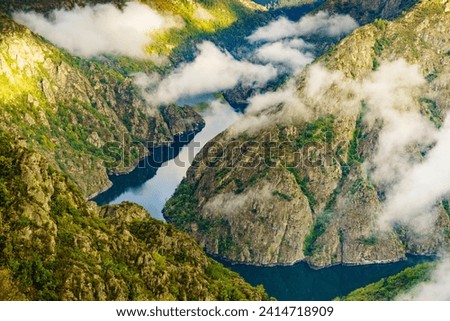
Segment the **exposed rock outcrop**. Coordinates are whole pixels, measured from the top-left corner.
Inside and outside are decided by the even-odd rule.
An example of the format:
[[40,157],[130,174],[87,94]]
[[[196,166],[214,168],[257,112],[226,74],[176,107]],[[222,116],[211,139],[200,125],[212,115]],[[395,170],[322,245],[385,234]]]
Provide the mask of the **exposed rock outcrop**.
[[208,257],[191,237],[169,225],[150,218],[149,214],[140,206],[130,203],[99,208],[93,203],[85,201],[78,188],[71,183],[69,179],[50,167],[44,157],[27,149],[25,141],[18,141],[0,132],[0,283],[1,287],[0,300],[220,300],[265,300],[267,296],[261,287],[255,288],[247,284],[239,276]]
[[[362,81],[378,68],[381,62],[402,59],[419,66],[421,74],[427,81],[422,92],[409,107],[430,118],[432,123],[439,127],[450,106],[450,89],[446,80],[449,76],[450,49],[448,1],[425,1],[394,22],[380,21],[358,29],[318,61],[329,69],[341,72],[344,76],[317,97],[308,97],[307,70],[298,76],[296,82],[299,106],[276,105],[264,111],[265,124],[262,129],[250,129],[238,135],[232,129],[213,140],[198,156],[184,181],[164,210],[168,220],[197,238],[209,253],[234,261],[258,264],[289,264],[305,259],[313,266],[322,267],[337,264],[364,264],[393,261],[404,259],[406,254],[433,254],[450,244],[450,219],[447,200],[438,205],[437,220],[433,228],[421,236],[402,226],[381,233],[378,223],[378,216],[383,205],[384,188],[373,181],[364,162],[375,155],[382,124],[368,126],[362,119],[364,103],[345,85],[345,81]],[[302,104],[308,107],[298,120],[292,108],[302,108]],[[285,237],[287,225],[293,232],[291,237]],[[422,157],[416,146],[417,156]],[[250,255],[255,249],[258,255]],[[297,223],[290,225],[291,220]]]

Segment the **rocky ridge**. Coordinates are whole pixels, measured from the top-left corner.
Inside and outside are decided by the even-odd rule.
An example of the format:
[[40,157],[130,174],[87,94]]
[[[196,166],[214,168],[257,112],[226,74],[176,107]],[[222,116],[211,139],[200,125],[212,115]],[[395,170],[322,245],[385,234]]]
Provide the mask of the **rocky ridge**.
[[[167,203],[164,213],[168,220],[195,237],[207,252],[233,261],[267,265],[291,264],[304,259],[313,267],[323,267],[335,264],[365,264],[403,260],[406,254],[433,254],[450,243],[450,219],[447,199],[439,205],[436,225],[424,238],[401,226],[390,232],[378,231],[377,214],[383,205],[383,187],[375,185],[363,164],[374,155],[376,144],[382,125],[370,126],[363,120],[364,105],[347,87],[334,84],[318,99],[308,96],[306,85],[309,69],[296,78],[297,95],[312,113],[285,121],[282,113],[289,113],[289,107],[277,105],[265,111],[265,115],[273,125],[237,133],[230,130],[216,138],[199,155],[172,199]],[[414,108],[427,116],[438,126],[448,109],[450,91],[448,87],[450,40],[446,31],[450,28],[450,2],[429,0],[421,2],[412,10],[393,22],[382,20],[358,29],[318,61],[328,69],[341,72],[349,81],[362,80],[379,67],[380,63],[405,59],[408,63],[418,65],[421,73],[427,80],[427,89],[415,98]],[[344,105],[348,112],[342,112]]]
[[50,159],[54,166],[62,170],[76,182],[86,196],[91,196],[111,185],[106,174],[129,172],[148,151],[148,145],[166,144],[172,142],[178,134],[201,130],[204,123],[201,117],[190,108],[183,109],[174,105],[163,107],[163,114],[157,107],[151,107],[140,95],[131,78],[123,75],[95,61],[85,61],[72,57],[50,45],[27,29],[15,23],[6,16],[0,16],[0,78],[3,84],[0,93],[1,116],[0,126],[4,129],[26,138],[32,147],[37,148]]

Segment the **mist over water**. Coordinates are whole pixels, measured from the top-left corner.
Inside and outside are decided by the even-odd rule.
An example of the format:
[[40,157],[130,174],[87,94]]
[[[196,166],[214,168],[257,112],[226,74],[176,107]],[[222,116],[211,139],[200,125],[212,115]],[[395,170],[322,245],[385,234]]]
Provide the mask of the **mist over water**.
[[213,101],[210,106],[202,115],[205,120],[206,126],[187,146],[183,148],[179,155],[175,158],[163,164],[158,170],[155,176],[139,187],[130,188],[121,195],[111,202],[111,204],[119,204],[124,201],[128,201],[135,202],[145,207],[150,213],[152,217],[160,220],[164,220],[162,210],[166,202],[173,194],[175,190],[185,175],[195,156],[203,147],[203,146],[217,135],[225,130],[237,120],[240,116],[229,105],[219,101]]

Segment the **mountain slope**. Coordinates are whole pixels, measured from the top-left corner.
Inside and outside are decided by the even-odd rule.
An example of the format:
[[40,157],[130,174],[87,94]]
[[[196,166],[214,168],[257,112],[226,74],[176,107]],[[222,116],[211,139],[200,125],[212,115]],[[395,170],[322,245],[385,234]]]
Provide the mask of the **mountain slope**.
[[[182,109],[175,106],[165,106],[161,114],[157,107],[151,106],[142,98],[131,77],[136,72],[168,72],[174,65],[158,66],[150,60],[138,61],[125,57],[103,57],[89,60],[77,58],[52,46],[43,39],[33,34],[26,28],[15,23],[3,13],[0,17],[0,80],[2,84],[0,99],[2,117],[0,127],[26,137],[31,146],[48,156],[53,165],[64,171],[83,191],[84,195],[91,197],[108,188],[111,184],[106,174],[126,173],[133,169],[139,160],[149,153],[148,147],[177,141],[178,136],[200,131],[204,125],[200,116],[189,108]],[[161,14],[176,16],[183,26],[156,34],[151,45],[147,49],[149,53],[169,55],[181,45],[191,47],[187,43],[218,30],[226,28],[245,15],[263,8],[248,0],[235,0],[226,2],[196,1],[165,1],[153,0],[144,2]],[[121,7],[126,1],[41,1],[6,1],[1,4],[0,11],[35,10],[48,14],[53,9],[70,9],[77,5],[113,3]],[[171,59],[178,62],[184,60],[185,52],[172,54]]]
[[[194,236],[209,253],[235,261],[259,264],[288,264],[305,259],[313,266],[322,267],[340,263],[355,264],[395,261],[404,258],[406,253],[432,254],[442,247],[448,247],[450,239],[450,219],[446,199],[435,209],[438,217],[435,227],[424,237],[402,226],[387,232],[379,232],[377,213],[382,209],[385,186],[375,184],[363,161],[374,158],[382,124],[372,126],[363,121],[367,104],[353,89],[366,79],[372,77],[382,62],[394,62],[401,58],[412,64],[418,64],[422,76],[427,82],[410,107],[430,119],[433,126],[440,126],[449,107],[450,88],[445,80],[449,76],[450,46],[449,27],[450,1],[423,1],[410,12],[393,22],[381,20],[357,30],[317,62],[341,74],[327,74],[315,64],[296,78],[295,104],[275,104],[256,114],[256,119],[266,120],[262,128],[243,130],[233,129],[217,137],[199,155],[172,199],[167,203],[164,213],[168,220]],[[320,86],[309,85],[307,80],[316,72],[324,78],[312,78],[316,81],[331,79],[323,92],[313,95],[308,92]]]
[[372,1],[360,0],[327,0],[324,5],[324,9],[339,12],[343,14],[349,14],[362,24],[368,23],[372,21],[376,18],[386,19],[390,20],[396,18],[403,13],[402,11],[410,9],[415,4],[419,2],[416,0],[376,0]]
[[185,126],[176,126],[172,123],[167,123],[158,110],[151,112],[150,108],[134,87],[132,79],[117,72],[98,62],[83,61],[57,49],[3,15],[0,18],[0,81],[2,85],[0,91],[0,126],[4,129],[26,137],[31,146],[40,150],[52,161],[53,165],[63,170],[81,187],[86,197],[107,188],[110,184],[107,175],[107,169],[113,173],[130,171],[148,151],[146,142],[157,144],[173,141],[176,135],[200,130],[203,125],[203,121],[200,116],[190,109],[183,110],[173,105],[165,110],[176,120],[182,118]]
[[27,149],[25,141],[12,139],[11,135],[0,132],[0,284],[2,288],[0,300],[259,300],[268,299],[262,288],[254,288],[247,284],[237,275],[207,257],[193,239],[173,227],[150,218],[148,213],[141,207],[130,203],[100,208],[90,202],[86,202],[79,190],[65,177],[48,165],[44,157]]

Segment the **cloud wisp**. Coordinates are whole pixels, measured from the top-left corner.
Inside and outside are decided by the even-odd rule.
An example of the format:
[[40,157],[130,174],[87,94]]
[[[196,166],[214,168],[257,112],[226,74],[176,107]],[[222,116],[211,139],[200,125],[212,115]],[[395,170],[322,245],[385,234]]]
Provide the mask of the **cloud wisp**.
[[260,65],[252,63],[248,61],[239,61],[226,51],[222,51],[210,42],[202,42],[198,47],[199,52],[195,60],[191,63],[183,64],[161,81],[153,95],[153,103],[160,104],[176,102],[179,98],[190,97],[208,93],[214,93],[219,91],[233,88],[240,84],[244,84],[247,86],[262,86],[274,78],[278,75],[277,69],[271,65]]
[[111,4],[98,4],[94,6],[76,7],[72,10],[55,10],[47,17],[40,13],[28,12],[17,12],[13,14],[14,20],[29,27],[32,31],[41,35],[56,45],[65,49],[75,55],[83,57],[91,57],[103,54],[109,54],[122,55],[140,59],[148,58],[145,52],[145,46],[151,43],[151,33],[180,25],[174,18],[164,17],[144,4],[134,1],[129,3],[121,10]]
[[385,199],[380,217],[380,224],[382,228],[389,228],[398,223],[409,226],[417,232],[424,232],[430,229],[435,221],[437,212],[434,207],[446,196],[450,193],[450,170],[448,166],[450,162],[450,120],[449,116],[439,130],[430,120],[428,116],[421,114],[418,102],[424,91],[426,82],[417,65],[409,65],[403,59],[398,61],[384,64],[363,83],[362,90],[369,108],[365,120],[372,126],[378,121],[382,122],[383,126],[379,134],[377,147],[375,155],[366,163],[371,179],[377,186],[385,191]]
[[313,61],[315,57],[311,50],[315,46],[308,44],[301,39],[295,39],[288,41],[282,41],[266,44],[257,49],[255,54],[256,58],[265,63],[271,63],[275,65],[280,65],[286,67],[290,73],[295,73],[301,70]]
[[300,86],[293,80],[289,82],[280,90],[258,95],[249,99],[250,104],[244,116],[229,131],[236,134],[246,131],[255,132],[275,123],[289,124],[300,121],[309,121],[322,114],[349,115],[355,117],[361,110],[361,101],[365,102],[367,110],[363,119],[368,126],[377,132],[377,143],[373,156],[364,163],[363,167],[374,184],[386,194],[380,216],[380,227],[389,229],[398,223],[410,226],[417,232],[424,232],[432,226],[436,217],[436,207],[446,196],[450,195],[450,152],[450,116],[439,129],[420,110],[419,99],[425,94],[426,82],[418,67],[403,60],[383,63],[378,70],[361,80],[348,79],[342,73],[328,70],[319,64],[310,66],[303,76],[304,80]]

